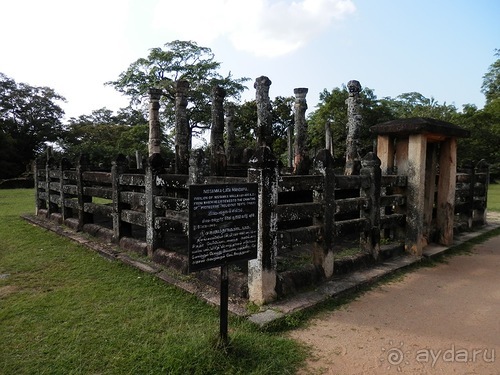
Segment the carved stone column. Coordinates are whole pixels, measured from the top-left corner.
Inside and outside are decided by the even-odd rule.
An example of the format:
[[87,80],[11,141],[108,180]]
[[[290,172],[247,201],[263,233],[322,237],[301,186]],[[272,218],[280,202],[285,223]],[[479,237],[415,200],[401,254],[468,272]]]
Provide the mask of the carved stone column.
[[272,120],[271,115],[271,105],[269,97],[269,89],[272,82],[267,76],[262,76],[257,78],[254,84],[256,91],[257,117],[258,115],[257,126],[257,147],[267,146],[270,147],[271,145]]
[[347,127],[346,150],[346,154],[345,175],[355,175],[359,174],[360,167],[359,146],[359,135],[362,124],[362,117],[360,111],[360,98],[359,96],[361,89],[360,81],[350,80],[347,85],[349,92],[349,96],[346,101],[348,109],[348,122]]
[[408,149],[408,155],[407,172],[408,176],[407,195],[406,237],[406,243],[405,245],[406,251],[414,255],[421,256],[425,240],[423,236],[423,228],[425,203],[425,169],[427,142],[425,134],[413,134],[409,136]]
[[229,164],[236,164],[236,141],[234,125],[233,118],[234,120],[234,107],[230,104],[226,109],[225,127],[226,131],[226,159]]
[[307,123],[305,118],[305,114],[307,107],[306,97],[308,90],[307,88],[295,88],[294,91],[295,96],[294,111],[295,129],[294,152],[294,174],[308,174],[310,165],[307,147]]
[[210,142],[211,155],[210,156],[210,164],[211,174],[219,176],[225,175],[226,165],[227,165],[224,147],[224,112],[223,103],[226,92],[222,87],[216,86],[212,88],[212,122]]
[[149,88],[149,136],[148,147],[149,157],[155,153],[160,153],[161,139],[161,131],[159,117],[159,111],[160,105],[159,101],[162,93],[161,89],[153,88]]
[[278,198],[278,162],[268,147],[262,147],[257,149],[255,154],[249,162],[248,177],[248,182],[254,182],[258,184],[258,228],[257,251],[257,258],[248,262],[248,278],[249,300],[259,305],[271,302],[277,297],[277,267],[276,258],[278,253],[277,228],[278,219],[276,209]]
[[189,82],[184,80],[180,80],[176,82],[176,90],[175,113],[176,120],[175,149],[175,174],[188,174],[189,164],[190,130],[187,115],[187,108],[188,102],[187,97],[187,93],[189,89]]

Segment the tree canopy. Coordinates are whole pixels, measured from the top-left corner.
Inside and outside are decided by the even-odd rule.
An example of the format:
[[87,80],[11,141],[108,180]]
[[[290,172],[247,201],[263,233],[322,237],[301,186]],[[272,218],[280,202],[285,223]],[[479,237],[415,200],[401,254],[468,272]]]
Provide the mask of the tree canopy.
[[[76,159],[81,152],[89,155],[89,160],[92,164],[109,166],[119,153],[131,157],[138,151],[144,156],[148,154],[148,138],[149,126],[147,120],[140,111],[130,107],[118,109],[116,116],[113,111],[104,107],[93,111],[88,115],[82,115],[77,118],[71,118],[63,138],[59,144],[70,159]],[[172,157],[170,136],[164,134],[162,141],[162,152],[167,157]]]
[[29,164],[43,149],[48,142],[54,142],[60,139],[63,129],[62,119],[65,114],[58,102],[64,102],[65,98],[48,87],[38,87],[23,83],[19,83],[0,72],[0,178],[8,178],[15,177],[24,172]]
[[495,49],[495,55],[497,58],[495,62],[491,64],[487,72],[483,77],[483,83],[481,87],[482,91],[485,96],[487,105],[490,104],[494,101],[500,99],[500,49]]
[[174,124],[175,93],[175,82],[179,80],[186,80],[190,83],[188,117],[191,130],[195,131],[209,128],[211,119],[211,91],[213,86],[218,85],[226,90],[226,97],[238,101],[241,93],[245,88],[244,84],[249,78],[233,78],[230,72],[225,78],[219,73],[220,63],[216,61],[213,53],[210,48],[198,46],[195,42],[177,40],[165,44],[163,48],[152,48],[146,58],[141,58],[130,64],[127,70],[121,73],[117,80],[106,83],[130,98],[131,105],[139,105],[144,104],[149,88],[161,88],[163,93],[161,112],[161,120],[167,128]]
[[[342,88],[337,87],[329,91],[325,89],[320,93],[320,100],[315,110],[308,117],[309,127],[308,127],[311,150],[317,150],[325,148],[325,126],[329,126],[333,137],[334,149],[334,158],[338,167],[343,163],[346,145],[345,141],[347,134],[347,130],[346,126],[348,122],[346,101],[349,95],[346,85],[342,85]],[[373,141],[369,131],[369,127],[378,123],[388,121],[395,118],[390,105],[393,101],[388,98],[379,101],[371,89],[364,87],[360,93],[361,107],[361,113],[363,120],[363,125],[360,133],[361,147],[360,152],[363,154],[373,149]]]
[[[294,97],[285,97],[279,96],[271,101],[271,111],[272,131],[271,135],[272,143],[271,147],[276,156],[281,157],[284,164],[286,160],[285,154],[287,150],[287,128],[294,125],[294,118],[293,111]],[[232,103],[230,104],[227,112],[231,113],[233,123],[235,131],[236,144],[236,148],[242,150],[245,148],[256,148],[256,142],[255,129],[257,122],[257,105],[255,100],[245,102],[240,105]]]

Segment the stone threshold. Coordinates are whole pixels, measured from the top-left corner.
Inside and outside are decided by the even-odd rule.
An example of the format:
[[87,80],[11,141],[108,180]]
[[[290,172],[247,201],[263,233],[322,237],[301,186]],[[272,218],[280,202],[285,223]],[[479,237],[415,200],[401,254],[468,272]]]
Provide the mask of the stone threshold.
[[[246,317],[250,321],[260,327],[264,327],[290,314],[311,308],[330,299],[353,293],[361,287],[373,284],[383,277],[405,268],[420,261],[420,257],[408,255],[401,255],[361,270],[345,274],[319,285],[313,290],[298,293],[281,300],[273,302],[262,307],[258,313],[249,313],[247,309],[247,299],[230,297],[228,307],[229,311],[237,316]],[[106,242],[100,241],[86,233],[78,232],[53,221],[27,214],[21,217],[32,224],[49,230],[74,241],[96,252],[108,260],[121,262],[146,273],[150,274],[167,283],[173,285],[194,295],[212,305],[219,306],[219,290],[203,283],[194,277],[177,272],[145,258],[132,257],[128,251],[121,249],[116,245]],[[494,214],[486,226],[473,232],[466,232],[455,236],[453,246],[444,246],[433,244],[426,246],[423,251],[423,257],[432,258],[444,253],[466,242],[500,227],[500,215]]]

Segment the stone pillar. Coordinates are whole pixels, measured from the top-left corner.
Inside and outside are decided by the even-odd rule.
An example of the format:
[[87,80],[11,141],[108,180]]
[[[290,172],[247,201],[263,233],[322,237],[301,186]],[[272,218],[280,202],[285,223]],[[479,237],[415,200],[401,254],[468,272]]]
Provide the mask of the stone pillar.
[[46,166],[46,161],[44,157],[40,156],[35,160],[34,167],[35,167],[34,172],[35,199],[35,215],[39,216],[40,212],[39,211],[47,207],[46,202],[45,198],[44,200],[43,192],[40,190],[43,189],[43,179],[40,179],[44,170]]
[[257,251],[257,259],[248,261],[248,278],[249,300],[257,304],[264,304],[273,301],[277,296],[276,288],[277,282],[276,255],[277,257],[277,214],[275,208],[277,204],[278,194],[278,164],[277,160],[272,153],[269,147],[260,147],[252,158],[249,163],[248,178],[248,182],[256,182],[258,185],[258,228]]
[[395,150],[394,145],[394,141],[392,137],[388,135],[378,135],[377,140],[377,157],[380,159],[382,172],[384,174],[394,174],[394,156]]
[[77,230],[82,230],[85,224],[93,222],[93,215],[89,213],[85,212],[85,204],[92,201],[92,197],[84,194],[84,183],[83,176],[84,172],[88,170],[89,166],[89,162],[87,154],[80,154],[78,162],[76,169],[77,177],[77,184],[78,206],[78,223]]
[[407,175],[408,171],[408,151],[409,145],[408,147],[409,139],[407,138],[401,138],[396,141],[395,147],[395,156],[396,174],[401,175]]
[[189,162],[189,151],[191,134],[187,114],[187,106],[188,104],[187,95],[189,88],[189,82],[184,80],[180,80],[176,82],[176,91],[175,114],[176,121],[175,136],[175,174],[188,174]]
[[441,143],[440,148],[440,155],[439,166],[440,174],[438,182],[437,197],[437,215],[436,219],[439,236],[439,243],[446,246],[453,245],[453,236],[455,209],[456,176],[457,146],[456,138],[448,138],[448,139]]
[[147,254],[149,258],[152,258],[155,251],[157,249],[161,246],[163,230],[157,228],[156,221],[156,217],[158,216],[159,210],[155,205],[155,197],[159,195],[161,190],[156,183],[156,177],[165,170],[165,162],[159,153],[156,153],[149,157],[146,163],[145,176],[145,207],[146,229],[146,234]]
[[121,201],[121,197],[120,175],[126,172],[128,168],[128,161],[123,154],[119,154],[116,159],[112,164],[111,172],[112,178],[112,192],[113,210],[112,214],[113,226],[113,242],[118,243],[122,237],[126,236],[128,237],[132,235],[132,228],[131,224],[121,220],[121,215],[123,207],[123,203]]
[[159,116],[159,111],[160,105],[159,101],[162,93],[161,89],[153,88],[149,88],[149,136],[148,147],[149,157],[155,153],[160,153],[161,139],[161,130]]
[[224,148],[224,113],[223,103],[226,92],[222,87],[216,86],[212,88],[212,124],[210,140],[210,164],[211,174],[217,176],[225,176],[227,161]]
[[226,131],[226,159],[229,164],[233,164],[237,163],[236,156],[236,141],[234,125],[234,106],[230,104],[227,108],[226,111],[225,125]]
[[321,266],[324,272],[326,278],[332,277],[334,269],[334,253],[333,248],[334,242],[335,220],[335,189],[334,160],[329,150],[324,149],[319,151],[315,158],[315,163],[314,167],[317,172],[324,176],[324,181],[322,197],[324,206],[322,227],[323,247],[321,254],[314,254],[313,258],[315,266]]
[[405,247],[406,251],[414,255],[421,256],[424,243],[423,235],[423,231],[425,191],[425,168],[427,140],[425,134],[415,134],[409,136],[408,148],[407,171],[408,175],[407,196],[407,230]]
[[269,95],[269,89],[272,82],[267,76],[262,76],[257,78],[254,84],[254,88],[256,89],[256,96],[257,114],[258,118],[257,123],[257,147],[267,146],[271,147],[272,124],[271,109],[271,105]]
[[371,253],[374,259],[378,259],[380,248],[380,207],[381,185],[381,178],[382,172],[380,167],[381,163],[380,159],[372,152],[370,152],[362,159],[361,163],[362,167],[359,175],[368,177],[370,183],[366,186],[363,186],[360,192],[360,196],[366,198],[369,202],[368,206],[360,212],[360,217],[366,218],[369,223],[369,227],[364,232],[361,236],[361,247],[367,252]]
[[460,214],[460,220],[467,223],[467,229],[471,229],[473,225],[474,207],[474,188],[476,180],[475,169],[472,160],[466,160],[463,164],[461,169],[467,176],[468,183],[466,187],[468,186],[469,190],[468,194],[465,198],[466,202],[466,210]]
[[48,147],[46,150],[45,169],[45,178],[44,187],[46,195],[46,218],[50,218],[51,214],[57,211],[57,207],[51,200],[51,191],[50,187],[51,181],[51,169],[54,168],[55,160],[52,155],[52,147]]
[[45,191],[45,207],[47,211],[45,212],[45,216],[49,218],[52,210],[50,200],[50,164],[53,162],[50,160],[53,160],[52,155],[52,147],[48,147],[45,151],[44,169],[45,173],[43,187]]
[[435,233],[434,232],[435,227],[433,222],[433,218],[436,190],[436,177],[438,170],[438,143],[428,143],[426,150],[426,164],[424,192],[424,237],[426,241],[425,245],[436,240],[433,239]]
[[484,188],[480,195],[482,200],[480,201],[476,211],[476,220],[479,225],[487,225],[487,202],[489,183],[490,179],[489,164],[483,159],[476,165],[475,172],[476,176],[476,180],[484,184]]
[[348,110],[348,119],[346,145],[346,154],[345,175],[355,175],[359,174],[360,165],[359,148],[359,140],[362,123],[362,118],[360,110],[360,106],[361,102],[360,97],[361,86],[359,82],[355,80],[350,80],[347,85],[349,93],[349,97],[346,101]]
[[71,168],[71,164],[67,158],[62,158],[60,161],[60,185],[59,189],[60,193],[60,210],[62,218],[62,223],[64,223],[66,219],[70,218],[72,212],[71,208],[70,208],[65,205],[66,195],[64,187],[65,185],[65,172]]
[[309,173],[310,164],[307,147],[307,123],[305,118],[305,114],[307,107],[306,97],[308,90],[307,88],[295,88],[294,91],[295,97],[294,110],[295,130],[294,153],[294,174],[304,175]]

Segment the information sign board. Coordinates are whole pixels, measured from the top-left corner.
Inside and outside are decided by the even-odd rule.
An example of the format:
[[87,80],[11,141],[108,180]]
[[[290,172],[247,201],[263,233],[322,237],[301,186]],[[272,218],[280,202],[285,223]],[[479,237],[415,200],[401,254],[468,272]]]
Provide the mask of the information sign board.
[[189,272],[225,265],[239,261],[254,259],[257,257],[257,205],[258,189],[257,184],[248,183],[244,184],[189,185]]

